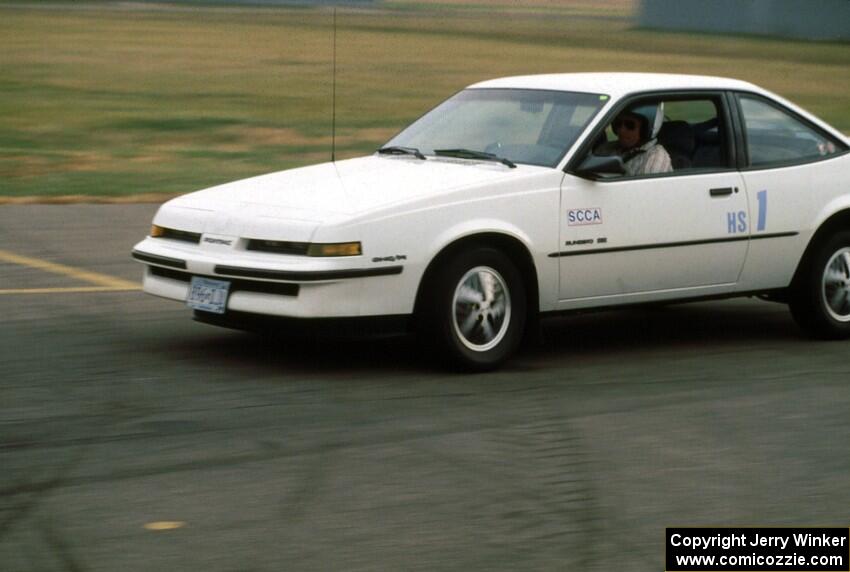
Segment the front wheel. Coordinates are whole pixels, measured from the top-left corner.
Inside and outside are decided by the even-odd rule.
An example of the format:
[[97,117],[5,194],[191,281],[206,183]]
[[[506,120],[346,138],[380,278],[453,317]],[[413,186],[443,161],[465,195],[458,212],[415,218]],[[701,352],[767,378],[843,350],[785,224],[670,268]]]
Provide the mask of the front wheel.
[[438,272],[427,288],[423,320],[426,325],[426,334],[442,353],[458,366],[471,371],[488,371],[500,365],[516,350],[522,339],[527,316],[526,293],[522,278],[513,262],[501,251],[488,247],[479,247],[458,253]]
[[838,339],[850,336],[850,232],[844,231],[835,234],[814,252],[794,288],[790,302],[790,308],[795,321],[809,334],[822,339]]

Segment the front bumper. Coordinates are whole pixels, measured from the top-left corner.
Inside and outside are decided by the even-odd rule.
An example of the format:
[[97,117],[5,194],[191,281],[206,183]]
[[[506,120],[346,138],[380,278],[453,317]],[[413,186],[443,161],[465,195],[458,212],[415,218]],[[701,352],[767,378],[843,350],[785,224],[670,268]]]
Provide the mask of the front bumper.
[[227,301],[227,311],[296,318],[329,318],[411,314],[416,284],[411,285],[410,276],[401,265],[378,264],[364,265],[364,256],[329,259],[302,259],[265,253],[235,254],[231,251],[222,253],[212,252],[166,240],[148,238],[135,246],[132,257],[146,265],[143,282],[144,292],[176,301],[186,302],[192,275],[231,281],[231,291]]
[[206,324],[268,335],[278,335],[321,338],[328,339],[351,338],[378,338],[408,334],[414,331],[413,317],[409,315],[392,315],[353,317],[313,318],[308,319],[262,315],[233,311],[223,315],[199,311],[194,311],[193,320]]

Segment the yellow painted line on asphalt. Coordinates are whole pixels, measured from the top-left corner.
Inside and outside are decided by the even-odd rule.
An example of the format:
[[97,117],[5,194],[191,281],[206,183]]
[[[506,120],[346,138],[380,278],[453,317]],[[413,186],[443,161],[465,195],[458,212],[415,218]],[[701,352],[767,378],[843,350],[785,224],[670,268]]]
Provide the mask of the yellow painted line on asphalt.
[[36,288],[4,289],[0,289],[0,295],[31,294],[77,293],[96,292],[105,292],[134,291],[141,290],[141,286],[135,285],[131,287],[110,287],[102,286],[80,287],[58,287]]
[[144,526],[145,529],[153,531],[162,531],[178,529],[186,526],[186,522],[180,521],[158,521],[154,522],[146,523]]
[[7,262],[73,278],[100,287],[115,290],[136,290],[140,287],[137,283],[107,275],[84,270],[65,265],[12,253],[4,250],[0,250],[0,262]]

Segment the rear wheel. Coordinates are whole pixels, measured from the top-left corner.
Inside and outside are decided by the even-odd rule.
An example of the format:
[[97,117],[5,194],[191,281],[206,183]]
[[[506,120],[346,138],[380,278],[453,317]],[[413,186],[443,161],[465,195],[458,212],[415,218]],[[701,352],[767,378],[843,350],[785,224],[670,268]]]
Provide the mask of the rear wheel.
[[806,265],[794,288],[789,305],[794,319],[809,334],[822,339],[838,339],[850,336],[850,232],[844,231],[835,234],[815,251]]
[[522,338],[526,320],[526,292],[522,278],[513,262],[501,251],[488,247],[477,247],[457,254],[444,266],[438,270],[433,280],[428,284],[422,319],[426,326],[425,332],[440,352],[461,368],[473,371],[486,371],[499,366],[516,350]]

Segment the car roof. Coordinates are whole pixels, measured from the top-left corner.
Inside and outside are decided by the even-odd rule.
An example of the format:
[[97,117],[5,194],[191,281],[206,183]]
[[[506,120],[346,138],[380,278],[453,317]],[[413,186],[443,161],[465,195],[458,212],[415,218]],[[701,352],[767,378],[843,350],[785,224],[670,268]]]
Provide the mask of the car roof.
[[550,90],[610,95],[612,102],[631,94],[652,91],[722,90],[730,90],[756,93],[776,101],[824,129],[846,144],[850,144],[850,138],[824,121],[775,93],[745,81],[722,77],[680,74],[610,72],[597,72],[593,73],[569,73],[515,76],[492,79],[473,84],[467,87],[477,89],[494,88]]
[[539,89],[604,94],[616,98],[631,93],[655,90],[717,89],[750,91],[765,93],[764,90],[748,82],[727,78],[697,75],[675,74],[609,72],[611,73],[574,73],[516,76],[489,80],[470,85],[469,88],[494,88]]

